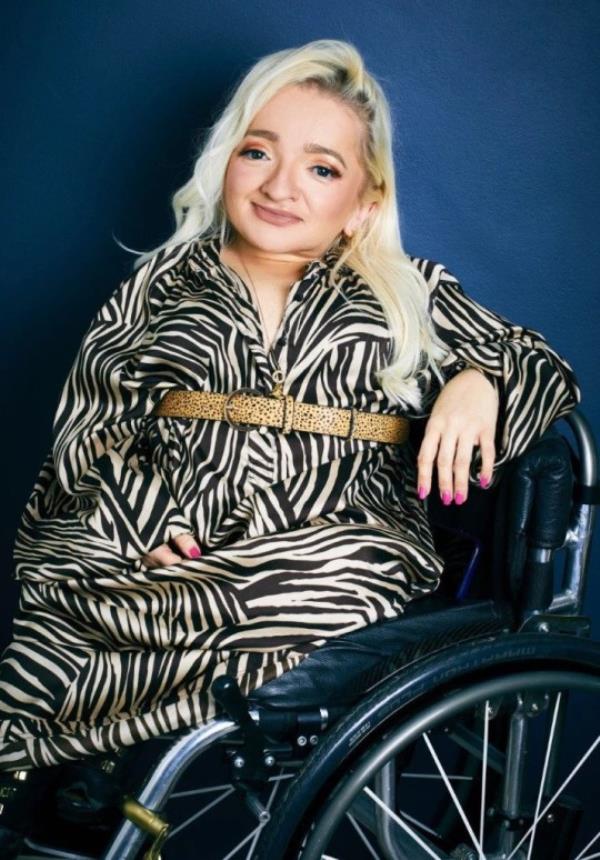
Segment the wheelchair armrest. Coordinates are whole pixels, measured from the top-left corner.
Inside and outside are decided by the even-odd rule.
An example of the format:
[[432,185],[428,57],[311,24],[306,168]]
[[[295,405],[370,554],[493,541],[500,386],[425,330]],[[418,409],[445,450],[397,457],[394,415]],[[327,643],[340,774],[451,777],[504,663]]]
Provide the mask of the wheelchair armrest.
[[509,529],[512,534],[526,534],[529,546],[553,550],[562,546],[566,535],[572,503],[574,482],[570,449],[564,437],[555,431],[547,431],[535,444],[514,461],[510,474],[505,477],[510,482]]
[[551,427],[522,454],[509,464],[502,479],[494,541],[503,571],[502,577],[508,588],[510,597],[522,614],[535,610],[544,610],[551,604],[553,589],[553,573],[552,552],[563,545],[567,532],[572,506],[574,480],[570,448],[565,438]]

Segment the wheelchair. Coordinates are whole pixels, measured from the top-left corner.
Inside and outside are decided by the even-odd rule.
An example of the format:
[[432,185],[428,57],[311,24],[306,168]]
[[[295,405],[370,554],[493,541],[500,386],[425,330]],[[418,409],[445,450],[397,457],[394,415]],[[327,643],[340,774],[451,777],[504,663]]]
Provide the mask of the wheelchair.
[[[439,590],[409,603],[403,615],[326,642],[294,668],[243,697],[233,678],[219,677],[211,688],[222,710],[209,724],[142,743],[123,752],[126,776],[104,824],[70,823],[67,813],[59,826],[64,838],[78,831],[92,834],[85,849],[74,839],[57,848],[33,830],[19,857],[118,860],[285,860],[290,857],[305,860],[426,860],[588,860],[600,856],[600,832],[593,795],[600,759],[600,644],[591,639],[590,623],[582,612],[598,488],[596,443],[584,415],[577,409],[564,418],[571,436],[551,427],[519,457],[507,464],[495,488],[471,488],[464,506],[443,508],[433,491],[427,503],[436,549],[444,556],[445,570]],[[46,806],[55,825],[61,810],[44,800]],[[78,805],[72,783],[70,801]]]

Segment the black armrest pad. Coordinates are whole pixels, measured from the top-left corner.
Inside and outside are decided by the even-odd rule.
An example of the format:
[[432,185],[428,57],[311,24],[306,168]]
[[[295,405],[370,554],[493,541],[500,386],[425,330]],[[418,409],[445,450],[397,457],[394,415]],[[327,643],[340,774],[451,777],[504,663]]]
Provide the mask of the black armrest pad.
[[565,438],[554,431],[549,431],[543,436],[514,462],[513,467],[505,477],[508,483],[508,536],[526,535],[528,546],[552,549],[557,549],[563,544],[567,531],[572,503],[574,480],[569,446]]

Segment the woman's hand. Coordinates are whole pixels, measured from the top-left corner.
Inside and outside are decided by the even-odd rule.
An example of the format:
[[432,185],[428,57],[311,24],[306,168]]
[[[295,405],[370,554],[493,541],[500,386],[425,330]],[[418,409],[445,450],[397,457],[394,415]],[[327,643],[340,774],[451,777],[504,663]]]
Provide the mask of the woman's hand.
[[490,481],[496,452],[494,444],[499,405],[499,399],[495,388],[486,377],[475,368],[466,368],[445,384],[437,398],[428,421],[417,459],[419,497],[424,498],[430,492],[433,463],[437,464],[440,495],[444,504],[450,504],[453,499],[459,505],[466,500],[468,493],[469,470],[474,446],[479,444],[482,460],[480,483],[484,488]]
[[181,533],[172,538],[172,540],[180,551],[182,555],[179,555],[172,550],[168,543],[164,543],[141,557],[146,567],[151,568],[162,567],[171,565],[181,561],[185,558],[188,559],[198,558],[201,554],[201,549],[194,537],[191,533]]

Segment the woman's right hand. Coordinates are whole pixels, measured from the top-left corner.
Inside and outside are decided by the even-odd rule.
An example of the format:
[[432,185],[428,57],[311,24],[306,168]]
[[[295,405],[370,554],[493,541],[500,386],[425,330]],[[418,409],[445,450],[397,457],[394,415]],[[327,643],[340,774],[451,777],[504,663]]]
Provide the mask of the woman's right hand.
[[172,538],[172,541],[180,552],[180,555],[173,551],[168,543],[163,544],[142,556],[142,562],[149,568],[163,567],[171,565],[186,559],[191,559],[200,557],[201,551],[199,544],[191,533],[181,533]]

